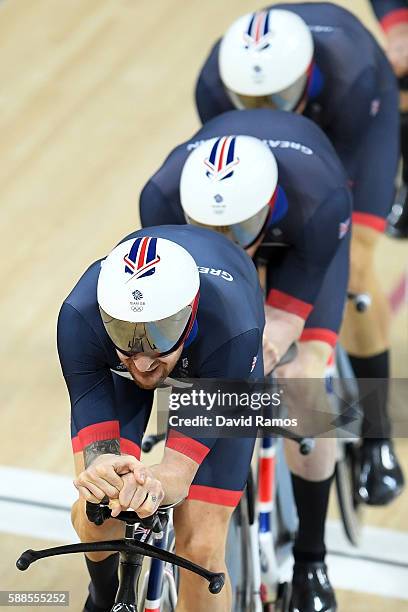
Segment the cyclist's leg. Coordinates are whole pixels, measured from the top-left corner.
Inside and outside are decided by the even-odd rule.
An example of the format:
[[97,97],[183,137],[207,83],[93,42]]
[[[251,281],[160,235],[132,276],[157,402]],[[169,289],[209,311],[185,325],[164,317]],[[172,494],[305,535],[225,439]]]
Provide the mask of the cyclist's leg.
[[[306,456],[300,454],[298,445],[291,441],[285,441],[285,448],[288,465],[292,475],[292,481],[299,520],[299,527],[294,546],[295,567],[293,580],[291,609],[295,609],[302,597],[308,600],[303,602],[305,606],[310,605],[310,609],[317,609],[320,604],[331,608],[334,604],[334,595],[327,578],[326,589],[321,588],[316,572],[323,576],[326,570],[324,565],[326,550],[324,540],[324,531],[330,490],[334,472],[336,449],[335,432],[328,432],[326,437],[316,438],[316,445],[311,454]],[[350,235],[346,235],[327,272],[312,313],[307,320],[299,344],[299,352],[297,358],[287,365],[277,369],[277,377],[297,379],[302,383],[293,382],[295,403],[293,407],[300,424],[305,423],[308,433],[313,434],[315,424],[316,414],[327,414],[326,422],[331,421],[324,380],[326,367],[337,340],[337,334],[341,324],[346,296],[348,280]],[[297,400],[296,384],[303,390],[300,394],[301,399]]]
[[249,470],[255,440],[244,438],[220,438],[216,443],[201,465],[191,486],[188,498],[175,512],[176,553],[213,571],[224,571],[227,575],[226,584],[222,592],[216,596],[210,594],[205,580],[181,569],[177,612],[189,612],[193,609],[197,612],[225,612],[231,609],[231,588],[225,563],[225,547],[230,518],[242,494]]
[[[398,92],[394,83],[382,97],[379,114],[372,118],[370,126],[358,150],[349,156],[343,156],[343,161],[354,182],[353,187],[354,205],[351,256],[350,291],[357,293],[370,293],[373,304],[363,313],[357,312],[352,303],[347,305],[341,340],[347,351],[355,360],[354,365],[357,377],[387,379],[389,375],[389,327],[390,319],[388,302],[375,271],[374,255],[381,233],[385,227],[386,219],[394,198],[394,183],[399,155],[398,144],[399,117],[398,112]],[[383,436],[388,437],[390,433],[386,418],[386,392],[382,398],[363,407],[372,413],[372,420],[384,422]]]
[[372,355],[376,355],[388,350],[389,346],[389,335],[390,313],[388,301],[381,286],[375,270],[374,254],[381,235],[375,228],[358,223],[359,216],[353,224],[352,233],[351,260],[351,268],[349,288],[352,293],[369,293],[372,303],[364,313],[358,312],[351,301],[347,305],[341,339],[344,346],[349,354],[369,359]]
[[[316,440],[316,447],[311,455],[304,457],[299,453],[299,446],[291,442],[286,442],[287,460],[291,471],[295,500],[299,518],[299,526],[294,548],[295,561],[292,584],[292,594],[289,609],[335,609],[335,594],[326,575],[324,533],[330,489],[334,472],[336,441],[333,436]],[[337,334],[342,320],[348,280],[350,235],[346,235],[328,269],[313,310],[307,321],[300,340],[298,357],[292,363],[277,369],[277,376],[300,380],[287,385],[287,391],[291,398],[291,416],[296,416],[300,424],[314,419],[317,413],[329,413],[324,382],[325,368],[337,339]],[[268,290],[273,287],[273,265],[268,274]],[[310,436],[315,427],[307,427]]]
[[[114,376],[114,386],[118,417],[117,434],[120,438],[121,452],[140,458],[140,443],[149,415],[146,409],[135,410],[134,391],[135,387],[133,382],[123,377]],[[106,609],[113,605],[118,585],[117,573],[119,558],[118,553],[106,552],[85,554],[87,567],[91,578],[90,591],[90,597],[87,602],[88,610]],[[80,498],[73,504],[71,516],[73,525],[79,537],[82,542],[89,542],[118,539],[124,537],[124,528],[123,523],[113,519],[106,520],[102,526],[97,526],[88,520],[86,514],[86,506],[84,498]],[[74,453],[75,471],[77,475],[85,469],[83,451],[85,436],[77,436],[77,432],[73,423],[72,428]]]

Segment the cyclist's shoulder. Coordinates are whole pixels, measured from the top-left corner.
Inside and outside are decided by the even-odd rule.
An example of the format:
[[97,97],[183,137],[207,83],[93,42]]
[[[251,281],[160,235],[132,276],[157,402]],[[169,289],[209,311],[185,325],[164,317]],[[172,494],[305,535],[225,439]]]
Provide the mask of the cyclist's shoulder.
[[[73,372],[77,366],[83,366],[87,363],[91,369],[97,361],[98,367],[109,360],[107,355],[112,352],[106,332],[101,319],[97,299],[97,282],[102,260],[98,260],[89,267],[78,281],[61,306],[58,318],[57,331],[58,348],[60,359],[65,368],[73,368]],[[79,354],[81,359],[77,361]]]
[[[267,144],[277,152],[282,149],[288,148],[297,151],[302,155],[301,159],[312,161],[318,156],[328,156],[338,159],[337,154],[330,140],[323,130],[313,121],[305,115],[294,113],[289,113],[282,111],[263,109],[258,109],[260,114],[256,121],[262,120],[262,125],[265,126],[265,136]],[[287,134],[286,138],[274,138],[275,134],[283,135]]]
[[219,50],[221,42],[221,39],[217,39],[211,48],[200,70],[199,76],[198,78],[204,82],[210,84],[213,80],[218,80],[219,76],[219,69],[218,64]]
[[261,139],[273,149],[287,148],[287,141],[303,139],[302,146],[296,147],[296,143],[292,143],[292,149],[297,149],[308,155],[312,155],[311,146],[329,149],[331,153],[335,155],[335,151],[326,135],[312,120],[301,114],[293,113],[265,108],[261,109],[229,110],[218,115],[207,122],[200,129],[187,143],[187,147],[190,151],[207,139],[220,136],[234,134],[248,135]]
[[362,23],[354,14],[345,8],[331,2],[302,2],[298,3],[281,3],[267,7],[271,9],[275,8],[288,10],[297,14],[304,20],[311,30],[313,36],[332,33],[344,29],[344,34],[349,27],[366,30],[365,26]]
[[[87,318],[97,311],[96,289],[98,277],[101,266],[102,260],[97,260],[90,265],[77,282],[71,291],[65,299],[62,306],[68,306],[64,309],[68,312],[73,310],[83,317]],[[72,312],[72,316],[74,316],[74,312]]]
[[176,170],[181,168],[189,152],[188,144],[192,140],[190,139],[183,142],[174,147],[166,157],[157,172],[153,175],[152,179],[157,182],[160,182],[161,177],[165,176],[171,173]]

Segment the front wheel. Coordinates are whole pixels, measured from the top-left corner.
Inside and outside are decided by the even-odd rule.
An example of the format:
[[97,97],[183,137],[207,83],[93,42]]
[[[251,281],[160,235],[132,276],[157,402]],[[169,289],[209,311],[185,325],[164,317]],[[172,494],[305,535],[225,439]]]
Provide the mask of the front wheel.
[[239,504],[232,515],[229,528],[226,551],[226,563],[231,582],[233,601],[233,608],[234,612],[245,612],[251,609],[251,590],[252,582],[250,578],[250,541],[248,512],[246,500],[246,496],[243,495]]

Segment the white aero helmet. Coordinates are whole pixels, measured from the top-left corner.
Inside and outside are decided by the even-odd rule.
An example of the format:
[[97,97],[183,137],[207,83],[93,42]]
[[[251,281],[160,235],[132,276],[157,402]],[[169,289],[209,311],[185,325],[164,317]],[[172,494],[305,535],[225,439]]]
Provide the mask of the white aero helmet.
[[184,342],[194,322],[197,308],[200,282],[196,263],[193,258],[183,247],[167,239],[150,236],[142,236],[121,242],[102,262],[97,287],[97,299],[103,323],[108,334],[117,349],[128,356],[141,352],[156,356],[172,352]]
[[287,111],[295,109],[304,96],[312,63],[314,50],[313,39],[307,24],[295,13],[289,10],[271,9],[245,15],[234,22],[224,35],[219,48],[219,68],[221,78],[234,105],[239,108],[269,107]]
[[247,136],[225,136],[218,138],[213,138],[203,142],[190,153],[183,167],[180,182],[180,194],[181,202],[187,221],[192,224],[208,227],[225,234],[235,242],[245,248],[251,245],[258,237],[265,226],[273,207],[277,191],[278,177],[278,168],[274,155],[266,144],[258,138]]

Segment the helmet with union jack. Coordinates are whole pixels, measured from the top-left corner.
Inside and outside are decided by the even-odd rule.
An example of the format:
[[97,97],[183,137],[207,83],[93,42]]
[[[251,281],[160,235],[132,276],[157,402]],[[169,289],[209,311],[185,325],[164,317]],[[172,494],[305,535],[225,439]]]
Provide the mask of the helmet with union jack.
[[269,107],[287,111],[294,110],[305,97],[312,72],[314,47],[312,36],[308,27],[302,18],[290,10],[270,9],[246,15],[235,21],[226,32],[221,42],[219,50],[219,67],[221,79],[235,107],[244,108]]
[[269,147],[260,139],[250,136],[238,135],[210,139],[201,143],[190,153],[183,167],[180,182],[180,197],[186,220],[192,224],[208,227],[225,234],[245,249],[254,243],[262,232],[274,211],[278,189],[278,167],[274,156]]
[[126,240],[115,247],[102,262],[97,287],[97,299],[103,323],[107,332],[116,348],[122,353],[129,356],[141,352],[153,356],[159,356],[173,352],[185,341],[194,324],[199,298],[199,275],[195,259],[182,247],[173,241],[148,235]]

